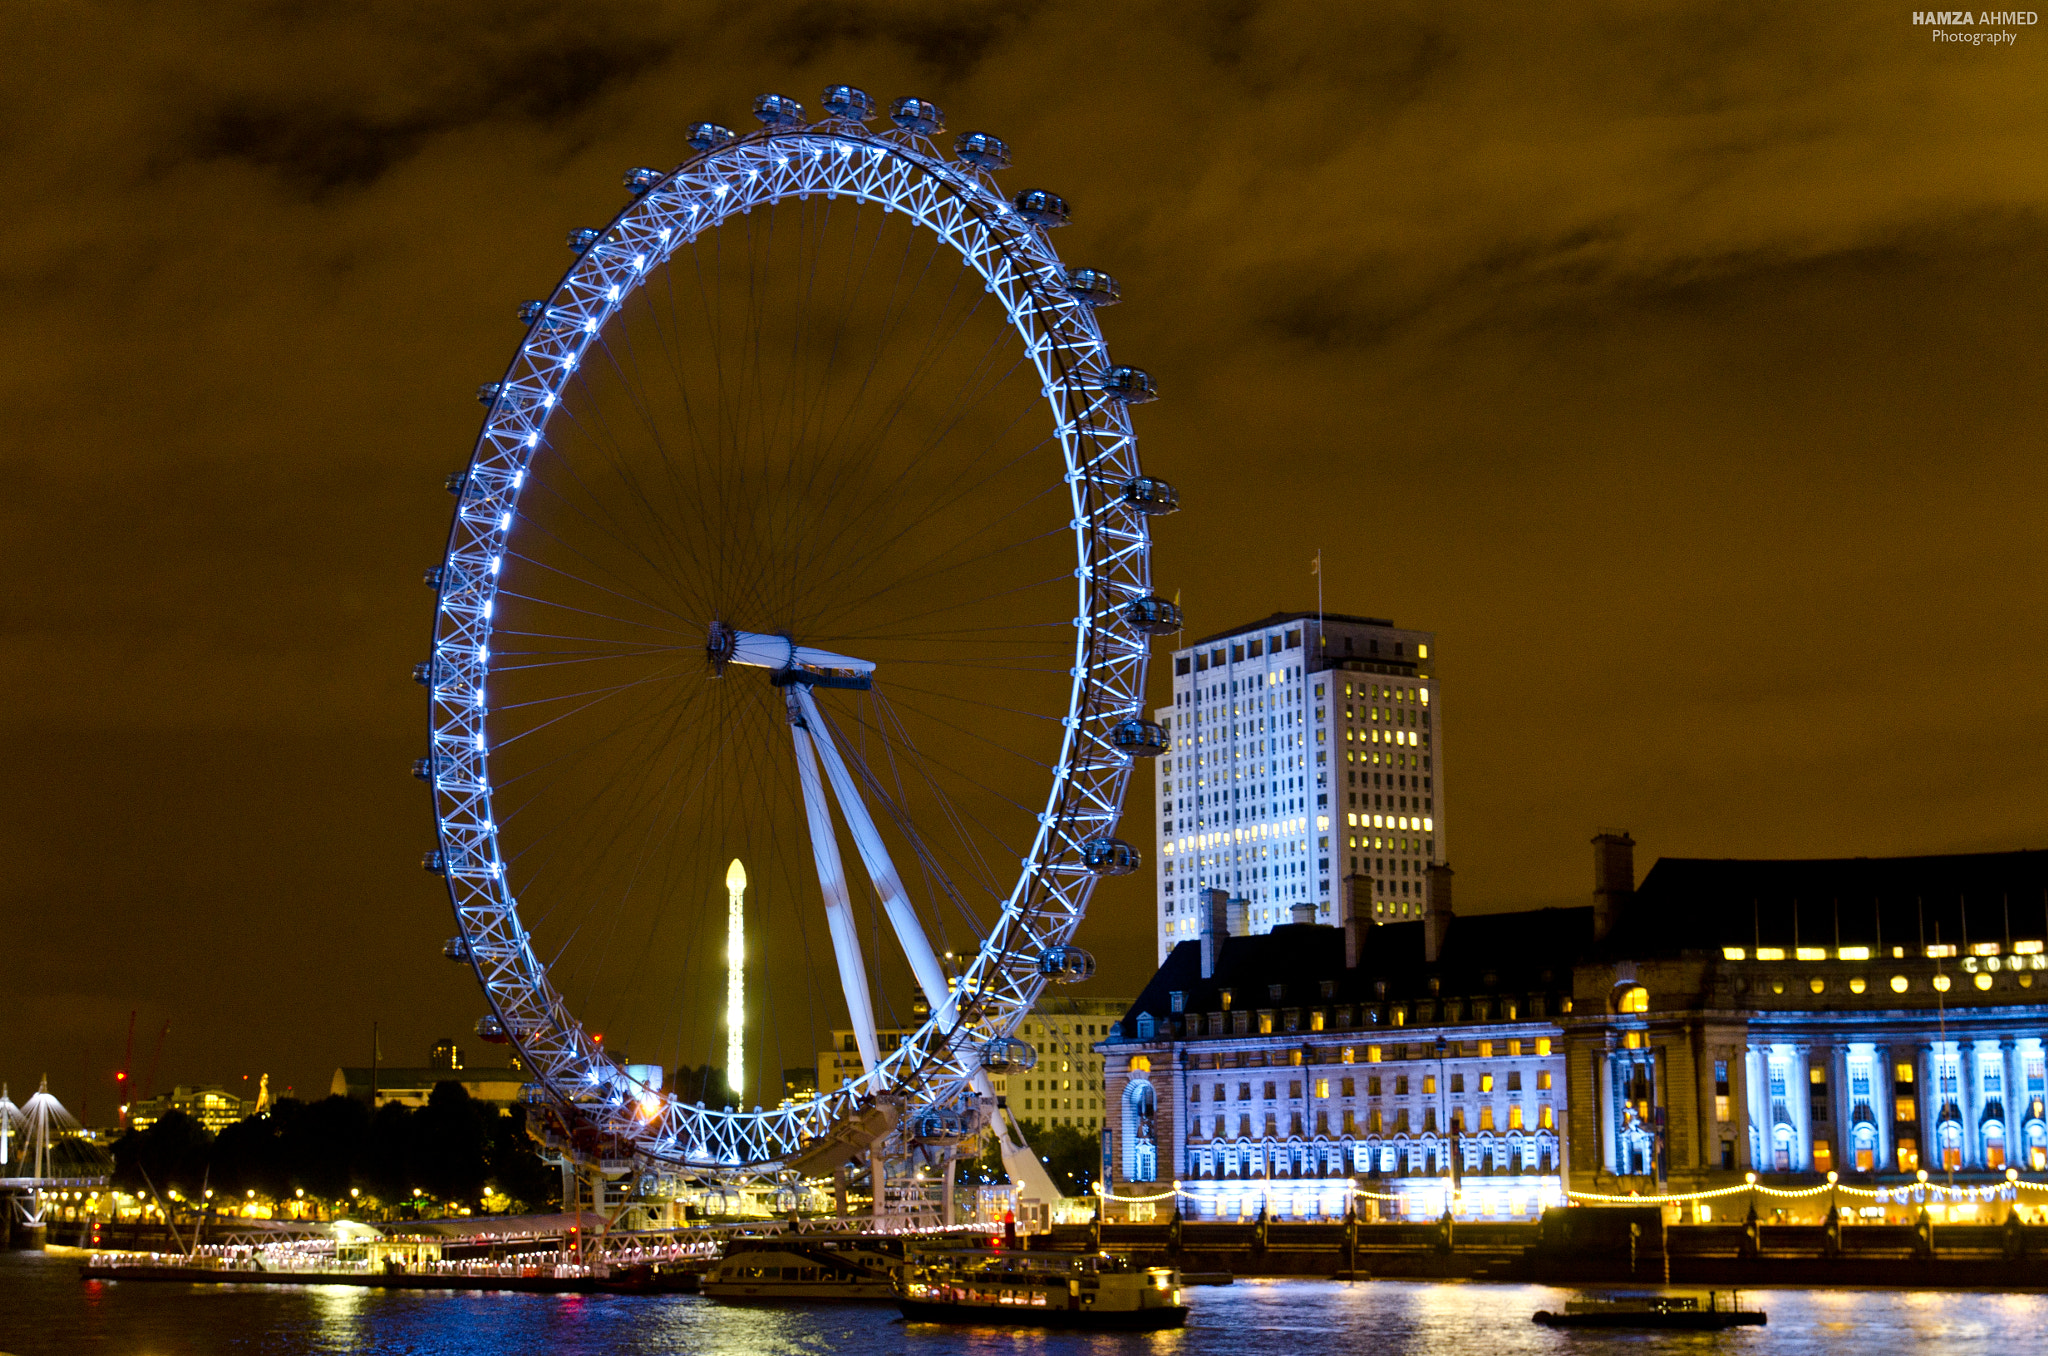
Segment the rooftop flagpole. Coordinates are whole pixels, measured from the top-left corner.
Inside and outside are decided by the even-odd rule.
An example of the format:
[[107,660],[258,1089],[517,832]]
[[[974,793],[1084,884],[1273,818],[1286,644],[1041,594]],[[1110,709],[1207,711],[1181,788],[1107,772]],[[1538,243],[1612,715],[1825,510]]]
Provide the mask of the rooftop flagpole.
[[1318,614],[1317,647],[1319,652],[1324,648],[1326,643],[1323,636],[1324,620],[1323,580],[1321,574],[1322,552],[1319,548],[1312,562],[1311,573],[1316,577],[1318,590]]

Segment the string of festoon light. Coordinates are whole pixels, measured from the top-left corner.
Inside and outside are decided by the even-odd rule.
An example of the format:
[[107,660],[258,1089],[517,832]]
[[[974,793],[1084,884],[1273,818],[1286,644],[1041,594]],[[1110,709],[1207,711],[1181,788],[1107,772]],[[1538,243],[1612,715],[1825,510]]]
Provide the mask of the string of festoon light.
[[1756,1173],[1748,1173],[1744,1184],[1695,1192],[1654,1195],[1618,1194],[1565,1191],[1567,1199],[1608,1204],[1671,1204],[1700,1202],[1740,1195],[1754,1195],[1778,1199],[1807,1199],[1830,1193],[1871,1200],[1878,1204],[1975,1203],[2016,1200],[2019,1188],[2048,1192],[2048,1183],[2023,1180],[2015,1169],[2007,1168],[2004,1182],[1961,1186],[1930,1182],[1927,1170],[1920,1170],[1914,1183],[1893,1187],[1868,1188],[1841,1184],[1838,1172],[1829,1171],[1826,1182],[1805,1188],[1772,1187],[1758,1182]]
[[[1103,1200],[1132,1204],[1150,1204],[1182,1197],[1193,1199],[1197,1194],[1176,1180],[1170,1189],[1152,1195],[1136,1196],[1123,1196],[1107,1190],[1098,1183],[1094,1192]],[[1348,1186],[1348,1194],[1353,1198],[1394,1202],[1404,1199],[1398,1195],[1371,1192],[1355,1186]],[[1269,1183],[1259,1183],[1258,1190],[1261,1196],[1271,1195],[1274,1187]],[[1338,1184],[1330,1183],[1320,1188],[1326,1191]]]
[[[1826,1182],[1803,1188],[1774,1187],[1759,1182],[1755,1173],[1748,1173],[1744,1184],[1691,1192],[1650,1195],[1565,1191],[1568,1200],[1599,1204],[1654,1205],[1694,1203],[1747,1195],[1786,1200],[1807,1199],[1832,1193],[1870,1200],[1878,1204],[1981,1203],[2016,1200],[2020,1188],[2048,1193],[2048,1182],[2021,1179],[2016,1169],[2007,1168],[2004,1182],[1975,1185],[1948,1185],[1930,1181],[1928,1173],[1921,1169],[1914,1183],[1893,1187],[1868,1188],[1842,1184],[1838,1173],[1830,1171]],[[1148,1195],[1120,1195],[1097,1184],[1095,1194],[1103,1201],[1130,1204],[1152,1204],[1197,1195],[1177,1180],[1168,1190]],[[1405,1199],[1400,1195],[1375,1192],[1348,1185],[1345,1192],[1352,1198],[1393,1202]],[[1272,1194],[1273,1184],[1261,1182],[1257,1190],[1262,1197]]]

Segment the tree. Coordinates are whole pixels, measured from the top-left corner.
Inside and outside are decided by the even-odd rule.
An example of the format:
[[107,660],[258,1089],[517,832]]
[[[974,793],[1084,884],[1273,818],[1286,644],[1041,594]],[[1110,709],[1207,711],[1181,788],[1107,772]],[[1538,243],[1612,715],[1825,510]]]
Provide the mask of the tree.
[[559,1209],[561,1204],[560,1174],[541,1159],[533,1139],[527,1131],[526,1108],[517,1104],[495,1118],[487,1156],[490,1181],[513,1203],[513,1209],[523,1213],[542,1212]]
[[154,1121],[145,1131],[129,1130],[113,1146],[115,1162],[114,1185],[125,1191],[167,1193],[175,1188],[191,1196],[204,1190],[214,1138],[193,1116],[173,1109]]
[[1089,1194],[1100,1177],[1101,1151],[1099,1133],[1070,1125],[1048,1125],[1035,1120],[1025,1120],[1019,1124],[1026,1140],[1045,1163],[1046,1168],[1054,1183],[1065,1195],[1078,1196]]
[[210,1157],[211,1186],[217,1192],[238,1197],[252,1190],[264,1198],[275,1200],[291,1194],[291,1179],[278,1133],[278,1119],[271,1113],[246,1118],[223,1128],[214,1141]]
[[709,1064],[697,1066],[684,1066],[677,1069],[672,1090],[674,1096],[680,1101],[687,1103],[701,1102],[708,1107],[724,1107],[732,1103],[732,1094],[723,1069]]
[[370,1118],[360,1152],[354,1157],[356,1182],[366,1193],[390,1207],[411,1199],[411,1183],[406,1163],[411,1111],[401,1103],[389,1102],[378,1108]]
[[413,1114],[408,1139],[407,1168],[411,1184],[437,1199],[477,1205],[488,1176],[486,1153],[491,1122],[499,1117],[495,1109],[474,1100],[459,1081],[437,1082],[426,1106]]
[[[290,1180],[316,1198],[338,1201],[348,1197],[351,1187],[361,1185],[356,1181],[357,1161],[366,1151],[371,1119],[365,1102],[336,1094],[301,1108],[285,1119],[279,1134]],[[298,1104],[287,1101],[279,1104],[280,1111]]]
[[[1019,1127],[1033,1152],[1041,1158],[1051,1179],[1064,1194],[1077,1196],[1089,1194],[1100,1176],[1101,1156],[1099,1133],[1066,1125],[1050,1125],[1035,1119],[1020,1120]],[[993,1128],[982,1140],[982,1152],[977,1158],[962,1160],[962,1180],[973,1184],[985,1179],[1002,1183],[1009,1180],[996,1138],[1001,1131]]]

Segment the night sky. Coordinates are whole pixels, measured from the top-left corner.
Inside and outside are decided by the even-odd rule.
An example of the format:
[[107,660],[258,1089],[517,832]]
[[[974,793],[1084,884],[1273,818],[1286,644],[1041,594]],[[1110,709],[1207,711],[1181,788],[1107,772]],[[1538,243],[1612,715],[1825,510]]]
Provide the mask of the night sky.
[[[418,868],[432,825],[408,763],[423,750],[424,698],[407,671],[424,653],[449,499],[439,485],[476,437],[475,385],[495,378],[520,338],[512,310],[560,276],[565,232],[610,218],[628,166],[676,164],[699,117],[747,129],[752,96],[773,89],[815,104],[828,81],[925,96],[1017,148],[1008,188],[1051,187],[1075,204],[1061,254],[1116,273],[1126,301],[1103,319],[1118,359],[1150,369],[1165,397],[1136,414],[1147,467],[1180,485],[1185,510],[1159,524],[1154,576],[1200,634],[1317,600],[1308,559],[1323,550],[1327,606],[1437,632],[1451,860],[1465,911],[1582,901],[1595,827],[1627,827],[1654,856],[1873,855],[2047,846],[2048,638],[2040,575],[2048,307],[2048,32],[2027,27],[2012,48],[1935,45],[1904,4],[1289,5],[17,4],[2,19],[3,269],[5,800],[0,810],[0,1071],[19,1098],[44,1071],[72,1109],[103,1122],[132,1009],[139,1076],[169,1020],[157,1083],[254,1079],[323,1093],[336,1064],[366,1062],[376,1020],[387,1062],[411,1064],[484,1011],[470,976],[437,954],[451,924],[441,884]],[[1081,937],[1106,963],[1100,993],[1134,993],[1151,969],[1150,877],[1104,887]],[[1124,836],[1150,846],[1147,775]]]

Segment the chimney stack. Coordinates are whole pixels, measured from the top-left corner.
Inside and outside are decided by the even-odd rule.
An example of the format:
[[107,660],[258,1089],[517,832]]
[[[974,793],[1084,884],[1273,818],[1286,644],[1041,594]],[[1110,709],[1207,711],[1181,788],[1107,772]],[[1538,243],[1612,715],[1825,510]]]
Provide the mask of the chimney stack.
[[1426,962],[1438,962],[1454,914],[1452,883],[1454,873],[1448,863],[1436,863],[1427,869],[1427,893],[1423,918]]
[[1230,936],[1230,905],[1226,893],[1218,888],[1203,891],[1203,928],[1201,936],[1201,973],[1203,978],[1213,978],[1223,942]]
[[1373,882],[1370,877],[1354,873],[1346,877],[1343,884],[1340,924],[1344,931],[1345,963],[1347,969],[1356,969],[1366,948],[1366,930],[1373,926],[1371,915]]
[[1633,840],[1626,831],[1602,830],[1591,840],[1594,850],[1594,940],[1604,940],[1621,918],[1634,892]]

